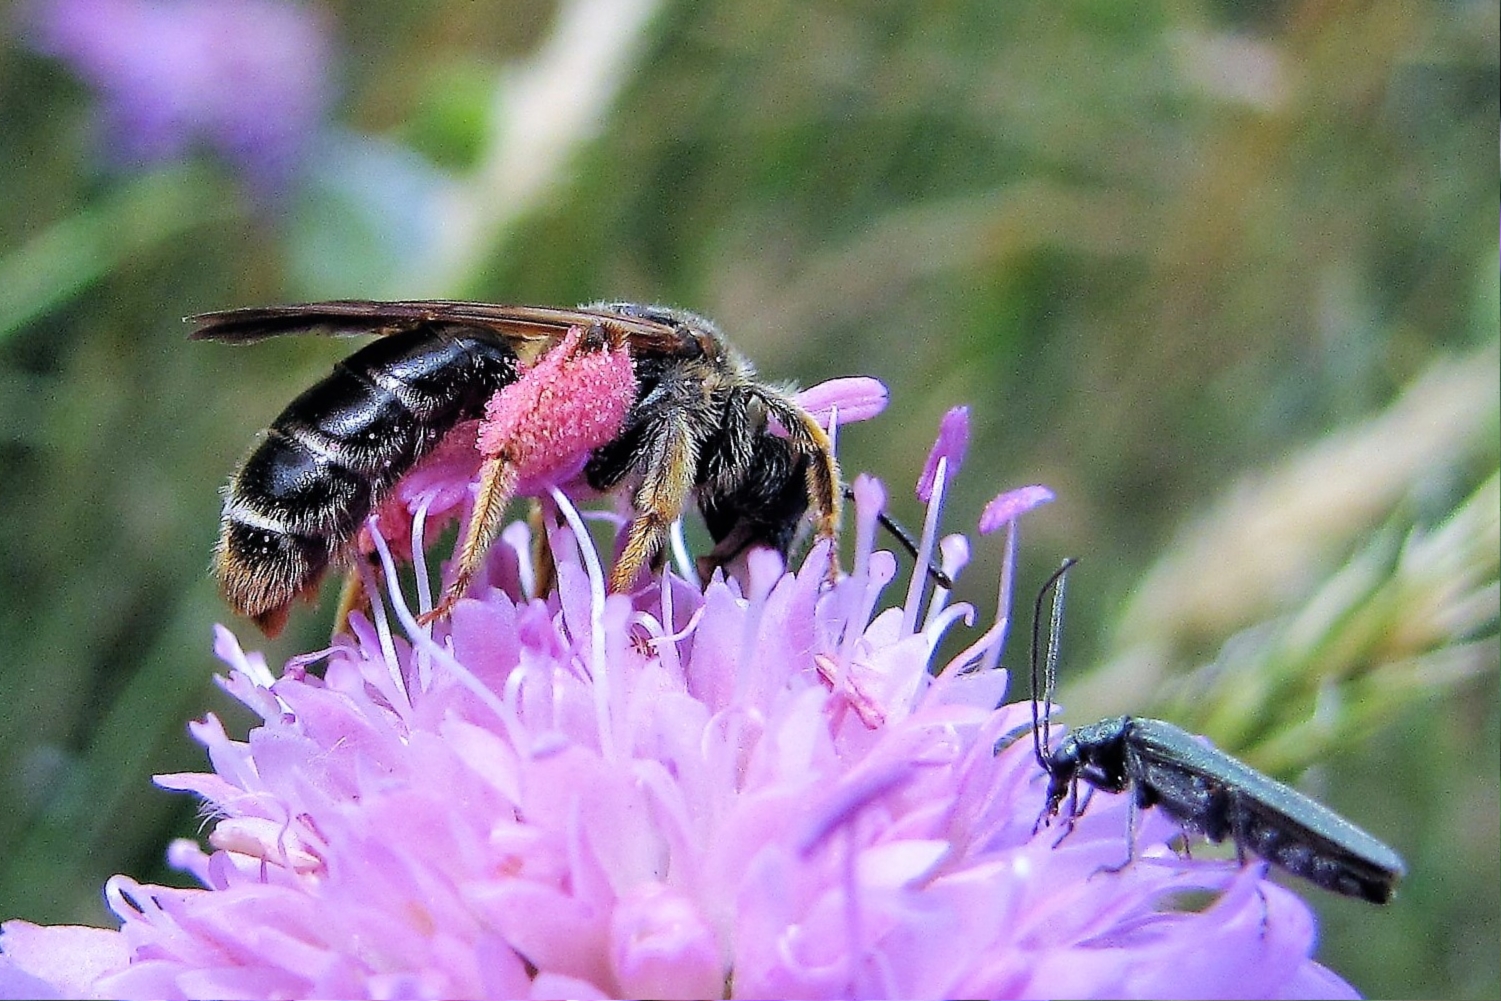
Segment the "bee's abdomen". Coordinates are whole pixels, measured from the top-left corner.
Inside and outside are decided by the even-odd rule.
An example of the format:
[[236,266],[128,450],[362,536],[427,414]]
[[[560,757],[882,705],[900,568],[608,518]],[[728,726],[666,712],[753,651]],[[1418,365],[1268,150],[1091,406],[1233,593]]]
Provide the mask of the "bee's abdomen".
[[226,597],[239,611],[255,617],[280,608],[320,577],[389,489],[461,421],[481,416],[488,397],[517,378],[517,356],[501,336],[480,330],[419,328],[376,340],[338,364],[330,375],[294,399],[281,413],[231,481],[226,499],[216,568]]

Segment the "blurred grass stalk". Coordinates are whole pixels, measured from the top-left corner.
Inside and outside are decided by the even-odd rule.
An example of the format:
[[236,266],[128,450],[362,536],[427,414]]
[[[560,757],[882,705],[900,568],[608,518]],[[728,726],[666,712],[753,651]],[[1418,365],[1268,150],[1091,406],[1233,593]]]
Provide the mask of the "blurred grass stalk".
[[84,292],[110,272],[170,240],[207,223],[236,217],[242,210],[207,169],[190,163],[162,169],[105,187],[99,200],[85,204],[77,213],[56,222],[0,258],[0,343],[33,320]]
[[[1409,503],[1495,468],[1501,391],[1495,343],[1468,357],[1441,361],[1416,380],[1387,411],[1351,430],[1332,435],[1273,470],[1236,483],[1212,512],[1187,530],[1145,578],[1121,616],[1105,664],[1067,692],[1064,700],[1073,718],[1126,710],[1168,717],[1273,775],[1290,778],[1338,749],[1348,749],[1419,701],[1498,666],[1497,620],[1501,610],[1501,478],[1493,471],[1431,530],[1415,522]],[[1209,665],[1193,670],[1191,662],[1210,638],[1234,635]],[[1351,551],[1344,565],[1327,574],[1327,566]],[[1131,693],[1132,704],[1122,707],[1120,693]]]
[[474,271],[503,247],[515,224],[539,205],[566,177],[576,155],[606,127],[610,110],[635,71],[645,47],[647,30],[662,5],[661,0],[567,0],[558,6],[551,31],[529,58],[508,64],[493,98],[492,133],[476,168],[444,193],[439,211],[441,243],[417,271],[416,287],[450,290],[455,295],[473,295],[487,277]]
[[[38,746],[24,764],[49,777],[45,805],[28,821],[23,834],[9,843],[0,859],[0,899],[19,901],[44,920],[102,923],[105,919],[95,887],[80,895],[73,894],[77,873],[90,871],[100,856],[121,867],[137,861],[121,853],[121,842],[140,844],[143,830],[154,837],[164,816],[179,809],[169,796],[141,785],[141,778],[158,770],[162,746],[182,739],[183,719],[202,716],[205,684],[204,656],[185,656],[183,652],[203,650],[206,627],[218,610],[217,600],[202,588],[179,598],[173,607],[162,609],[163,625],[120,692],[92,723],[86,743],[79,751],[63,751],[57,743]],[[47,887],[53,895],[42,900],[32,896],[38,887]]]

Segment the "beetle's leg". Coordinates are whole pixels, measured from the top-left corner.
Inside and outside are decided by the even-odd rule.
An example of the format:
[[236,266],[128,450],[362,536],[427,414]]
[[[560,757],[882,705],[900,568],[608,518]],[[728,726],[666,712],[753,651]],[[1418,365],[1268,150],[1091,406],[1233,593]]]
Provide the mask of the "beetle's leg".
[[1225,790],[1228,798],[1228,806],[1231,816],[1231,838],[1235,845],[1237,862],[1243,868],[1247,863],[1247,852],[1245,846],[1249,838],[1249,832],[1246,828],[1246,823],[1248,812],[1243,808],[1240,796],[1232,790]]
[[1081,801],[1078,791],[1078,783],[1077,778],[1071,784],[1070,789],[1068,815],[1061,821],[1062,832],[1053,844],[1054,849],[1067,837],[1072,833],[1078,819],[1088,808],[1095,790],[1092,786],[1086,789]]
[[1128,798],[1127,835],[1127,843],[1128,853],[1126,859],[1121,863],[1114,866],[1103,866],[1096,872],[1103,872],[1112,874],[1121,872],[1133,863],[1136,857],[1136,833],[1140,808],[1134,789]]
[[[1249,831],[1245,829],[1248,813],[1243,807],[1241,797],[1233,791],[1227,790],[1228,806],[1231,816],[1232,833],[1231,838],[1235,845],[1237,862],[1240,867],[1244,868],[1248,861],[1248,853],[1245,846],[1249,838]],[[1270,919],[1269,904],[1262,885],[1258,882],[1256,891],[1260,904],[1260,915],[1259,928],[1262,938],[1266,936]],[[1185,833],[1185,849],[1187,845],[1187,837]]]

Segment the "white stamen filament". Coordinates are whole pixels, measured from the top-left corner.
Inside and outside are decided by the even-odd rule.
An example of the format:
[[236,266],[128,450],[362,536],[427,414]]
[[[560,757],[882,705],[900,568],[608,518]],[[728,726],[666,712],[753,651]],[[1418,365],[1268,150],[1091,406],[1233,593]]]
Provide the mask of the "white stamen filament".
[[417,588],[419,612],[424,614],[432,610],[432,591],[425,556],[425,525],[432,498],[432,494],[424,494],[413,513],[412,544],[411,548]]
[[[377,580],[362,559],[357,564],[364,589],[371,605],[371,615],[377,634],[383,658],[392,682],[391,698],[402,716],[409,716],[412,708],[409,694],[401,670]],[[389,551],[384,539],[379,533],[376,515],[372,515],[367,524],[378,552],[389,567],[392,591],[396,589],[394,581],[394,565],[389,562]]]
[[[682,518],[673,520],[669,535],[672,554],[680,575],[697,589],[702,590],[702,583],[698,574],[695,562],[688,549],[684,532]],[[664,578],[663,591],[668,589]]]
[[[425,557],[425,523],[432,498],[430,494],[422,497],[413,515],[412,540],[412,552],[419,610],[423,615],[432,609],[432,590]],[[419,692],[430,689],[432,678],[432,659],[419,647],[414,652]],[[429,625],[421,628],[430,635],[432,630]]]
[[[672,583],[669,575],[664,574],[659,585],[659,594],[661,613],[661,636],[654,638],[652,645],[661,663],[675,673],[681,669],[681,664],[678,656],[677,643],[680,637],[674,636],[664,641],[663,637],[669,636],[673,623],[673,609]],[[687,555],[685,545],[680,556],[676,552],[681,542],[681,518],[674,522],[673,535],[673,543],[675,554],[680,560]],[[697,612],[693,618],[683,632],[696,628]]]
[[[401,594],[395,564],[388,547],[372,517],[370,533],[382,563],[392,607],[414,647],[420,647],[454,673],[457,679],[509,726],[513,722],[503,701],[487,686],[476,677],[447,650],[437,644],[427,632],[419,626]],[[393,647],[388,655],[393,669],[399,678],[399,669]],[[378,604],[372,583],[372,601]],[[401,694],[405,698],[404,686]]]
[[526,596],[537,597],[536,592],[535,568],[533,564],[531,552],[531,530],[525,521],[516,521],[507,526],[501,533],[501,538],[517,555],[517,568],[521,595]]
[[610,712],[611,702],[609,681],[605,655],[603,616],[606,591],[603,572],[595,547],[578,510],[560,489],[555,486],[549,488],[552,499],[575,535],[575,543],[585,565],[590,587],[590,670],[593,683],[602,754],[606,761],[615,761],[616,753]]
[[[952,582],[957,580],[959,574],[968,561],[968,551],[967,542],[962,535],[949,535],[938,542],[938,549],[942,556],[941,567]],[[923,627],[924,631],[928,630],[945,607],[952,594],[950,589],[935,585],[934,595],[929,603]]]
[[[861,637],[884,581],[878,586],[874,586],[871,570],[871,558],[874,552],[877,519],[875,515],[863,516],[863,502],[857,489],[855,498],[856,508],[856,532],[854,566],[850,577],[841,583],[841,589],[848,589],[847,593],[838,599],[845,605],[844,625],[837,661],[839,676],[835,683],[841,685],[856,642]],[[877,482],[872,487],[876,495],[874,502],[878,509],[884,502],[884,492]]]
[[1013,518],[1007,522],[1006,537],[998,596],[995,631],[997,635],[986,652],[981,663],[981,670],[990,670],[998,665],[1005,642],[1010,622],[1017,539],[1017,520]]
[[926,569],[930,563],[946,487],[948,456],[940,456],[936,466],[934,480],[927,507],[923,529],[908,587],[903,612],[901,635],[910,635],[915,630],[927,577]]

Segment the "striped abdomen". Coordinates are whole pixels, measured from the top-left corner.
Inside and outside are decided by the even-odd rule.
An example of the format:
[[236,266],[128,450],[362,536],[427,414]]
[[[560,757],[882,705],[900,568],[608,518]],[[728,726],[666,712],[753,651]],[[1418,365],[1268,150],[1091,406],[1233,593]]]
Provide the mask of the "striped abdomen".
[[483,329],[423,326],[376,340],[336,365],[332,374],[292,400],[228,484],[215,565],[223,593],[235,610],[254,619],[270,635],[279,630],[291,601],[318,581],[331,562],[337,561],[367,516],[394,484],[462,421],[480,417],[490,396],[517,379],[517,356],[503,336]]

